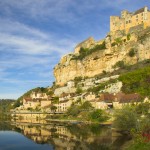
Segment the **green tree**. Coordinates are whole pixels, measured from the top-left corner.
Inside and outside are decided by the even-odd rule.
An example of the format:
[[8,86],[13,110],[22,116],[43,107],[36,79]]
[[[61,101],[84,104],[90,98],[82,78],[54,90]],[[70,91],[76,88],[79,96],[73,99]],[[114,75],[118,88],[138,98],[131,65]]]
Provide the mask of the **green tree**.
[[85,102],[80,106],[81,110],[88,110],[93,109],[93,108],[90,102],[88,101]]
[[81,87],[77,87],[76,92],[77,94],[81,94],[83,91]]
[[54,112],[55,112],[57,108],[57,107],[53,105],[49,108]]
[[59,97],[54,97],[52,101],[53,104],[58,104],[59,102]]
[[114,126],[118,129],[128,131],[129,131],[130,133],[131,129],[139,130],[139,122],[138,117],[134,108],[130,107],[126,106],[128,107],[125,107],[119,110],[116,110],[115,114],[114,115],[115,120],[114,121]]
[[76,117],[81,111],[80,112],[80,107],[77,105],[73,105],[75,104],[71,105],[67,112],[67,115]]
[[96,121],[101,122],[107,120],[107,117],[105,116],[103,111],[99,109],[97,109],[95,110],[89,114],[89,119],[92,121]]

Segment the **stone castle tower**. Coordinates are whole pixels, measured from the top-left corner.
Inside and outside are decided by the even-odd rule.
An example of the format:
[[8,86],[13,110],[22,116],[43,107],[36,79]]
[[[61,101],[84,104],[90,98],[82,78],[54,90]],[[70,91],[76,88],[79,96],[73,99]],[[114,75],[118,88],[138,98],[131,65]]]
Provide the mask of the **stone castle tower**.
[[142,25],[144,29],[149,26],[150,26],[150,10],[148,10],[148,7],[143,7],[145,8],[142,8],[134,12],[130,12],[126,10],[121,11],[121,16],[110,16],[110,32],[112,32],[112,33],[118,30],[125,30],[126,33],[128,33],[130,29],[136,26]]

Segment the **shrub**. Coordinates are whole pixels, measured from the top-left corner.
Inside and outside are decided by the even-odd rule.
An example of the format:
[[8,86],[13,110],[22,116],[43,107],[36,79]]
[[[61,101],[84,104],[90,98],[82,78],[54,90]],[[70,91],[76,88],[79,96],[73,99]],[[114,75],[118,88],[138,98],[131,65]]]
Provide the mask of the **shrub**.
[[98,109],[96,110],[95,110],[89,114],[89,117],[91,121],[96,121],[101,122],[106,120],[107,118],[106,116],[105,118],[103,111],[99,109]]
[[18,107],[22,105],[22,103],[20,99],[16,100],[13,106],[14,108]]
[[104,70],[103,69],[103,74],[107,74],[108,73]]
[[76,92],[77,94],[81,94],[83,92],[82,88],[78,87],[77,86]]
[[115,67],[124,68],[125,66],[124,61],[119,61],[112,67],[117,68]]
[[67,111],[67,115],[68,115],[76,117],[80,112],[80,107],[77,105],[71,105],[69,109]]
[[58,104],[59,102],[59,97],[54,97],[52,100],[53,105],[54,104]]
[[135,51],[132,47],[128,54],[130,57],[134,57],[135,55]]
[[85,102],[79,107],[83,110],[88,110],[93,109],[93,108],[90,102],[88,101]]
[[78,83],[81,82],[82,78],[80,75],[79,77],[75,77],[74,80],[75,85],[76,87]]
[[122,44],[122,42],[121,38],[116,38],[115,41],[117,44],[118,46],[118,44]]
[[112,47],[118,44],[115,42],[111,43],[111,45]]
[[99,45],[94,45],[96,46],[90,49],[81,47],[80,52],[79,50],[79,55],[77,56],[73,56],[72,60],[81,60],[92,53],[96,51],[106,49],[105,42],[105,40],[103,43]]
[[129,41],[131,37],[131,34],[127,34],[127,40]]
[[57,107],[53,105],[53,106],[50,107],[50,108],[54,113],[56,111]]

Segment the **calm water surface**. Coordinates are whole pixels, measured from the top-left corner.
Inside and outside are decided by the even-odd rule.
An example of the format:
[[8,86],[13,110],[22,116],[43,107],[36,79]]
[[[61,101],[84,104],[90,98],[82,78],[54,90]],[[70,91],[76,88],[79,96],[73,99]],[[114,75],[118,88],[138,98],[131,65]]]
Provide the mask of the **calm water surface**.
[[12,123],[0,122],[0,150],[112,150],[117,150],[122,149],[123,145],[130,139],[126,136],[122,136],[121,134],[115,132],[110,128],[112,127],[103,127],[99,125],[92,125],[74,124],[70,125],[70,124],[63,125],[65,124],[54,124],[50,123],[46,125],[39,124],[23,123],[18,123],[14,122]]

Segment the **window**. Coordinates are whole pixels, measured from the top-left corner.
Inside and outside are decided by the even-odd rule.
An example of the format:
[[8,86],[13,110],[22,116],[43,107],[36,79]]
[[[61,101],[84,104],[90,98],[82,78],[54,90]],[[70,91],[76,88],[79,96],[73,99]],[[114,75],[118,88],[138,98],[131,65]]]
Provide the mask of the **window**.
[[126,21],[126,24],[128,24],[128,21]]

